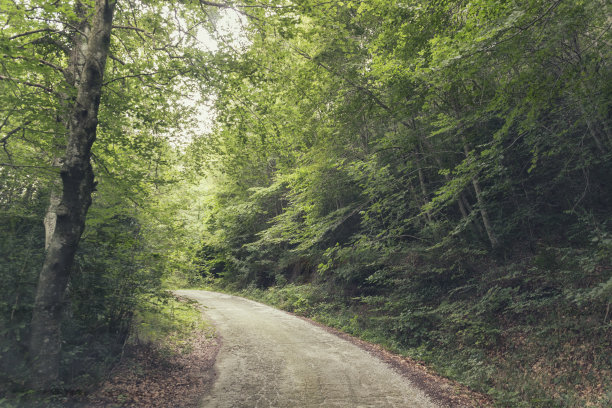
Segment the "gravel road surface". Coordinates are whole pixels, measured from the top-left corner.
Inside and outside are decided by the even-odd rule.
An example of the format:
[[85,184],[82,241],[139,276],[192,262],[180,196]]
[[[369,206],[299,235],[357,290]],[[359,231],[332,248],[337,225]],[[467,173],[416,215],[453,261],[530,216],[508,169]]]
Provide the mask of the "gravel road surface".
[[205,316],[215,324],[223,342],[215,366],[217,376],[211,394],[202,401],[202,406],[214,408],[265,407],[293,408],[310,407],[437,407],[426,395],[385,363],[355,345],[303,320],[279,310],[246,299],[225,294],[196,290],[178,290],[176,294],[199,301],[205,308]]

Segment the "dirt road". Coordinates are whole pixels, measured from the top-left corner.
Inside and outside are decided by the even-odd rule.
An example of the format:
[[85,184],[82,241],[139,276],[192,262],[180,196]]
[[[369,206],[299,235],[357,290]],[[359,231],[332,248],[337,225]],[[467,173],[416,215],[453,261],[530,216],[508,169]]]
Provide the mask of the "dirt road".
[[355,345],[303,320],[286,313],[252,301],[224,294],[195,290],[179,290],[177,294],[199,301],[206,307],[205,314],[216,326],[223,342],[215,366],[217,377],[212,392],[202,403],[202,407],[288,407],[438,407],[427,396],[386,364]]

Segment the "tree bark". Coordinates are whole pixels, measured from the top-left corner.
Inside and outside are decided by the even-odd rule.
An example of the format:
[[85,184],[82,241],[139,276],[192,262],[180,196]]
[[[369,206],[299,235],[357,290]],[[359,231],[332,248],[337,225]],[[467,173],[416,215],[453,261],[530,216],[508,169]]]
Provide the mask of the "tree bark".
[[[422,199],[421,201],[423,205],[427,204],[429,200],[425,183],[425,180],[420,161],[418,155],[421,153],[417,147],[417,152],[413,155],[417,165],[418,171],[419,184],[421,189]],[[427,222],[431,224],[432,220],[432,216],[429,210],[425,212],[426,216]]]
[[55,189],[53,185],[50,195],[49,204],[43,222],[45,229],[45,250],[48,250],[54,233],[56,223],[57,215],[57,209],[60,203],[61,199],[59,193]]
[[473,186],[474,188],[482,219],[484,227],[492,247],[494,249],[499,246],[499,242],[491,224],[490,221],[487,210],[486,210],[479,183],[478,177],[474,176],[472,179]]
[[98,115],[104,72],[109,46],[116,1],[104,0],[96,0],[91,28],[84,51],[84,63],[76,89],[76,98],[72,106],[67,131],[67,144],[61,168],[62,191],[56,211],[56,220],[39,278],[36,294],[31,327],[30,352],[32,363],[32,386],[38,390],[48,390],[54,387],[58,379],[61,344],[60,329],[64,295],[69,279],[76,251],[85,226],[86,215],[92,200],[91,195],[95,188],[94,175],[90,159],[92,145],[96,138]]
[[[497,248],[499,246],[499,242],[491,224],[488,213],[486,209],[484,201],[482,198],[482,192],[480,186],[478,177],[475,174],[472,178],[472,182],[476,197],[479,209],[485,230],[490,242],[493,249]],[[467,142],[466,143],[464,139],[464,148],[465,156],[468,157],[470,152]]]
[[[90,23],[87,18],[88,11],[86,6],[79,1],[75,5],[75,13],[79,21],[71,40],[73,47],[69,50],[68,59],[68,67],[63,71],[66,82],[72,88],[77,89],[81,82],[81,76],[87,55],[88,43],[91,28]],[[55,228],[57,216],[57,210],[61,200],[60,185],[61,180],[58,178],[52,185],[48,207],[43,222],[45,229],[45,250],[48,250]],[[61,102],[59,111],[57,115],[57,121],[63,123],[66,130],[70,129],[70,114],[76,98],[62,91],[59,95]],[[66,137],[64,134],[61,139],[56,141],[56,146],[59,151],[66,148]],[[52,163],[53,166],[61,169],[62,158],[58,157]]]
[[[460,193],[458,201],[460,210],[464,218],[468,218],[468,214],[472,214],[472,208],[467,199],[464,193]],[[484,232],[480,224],[477,221],[469,223],[474,230],[473,232],[478,236],[483,236]]]

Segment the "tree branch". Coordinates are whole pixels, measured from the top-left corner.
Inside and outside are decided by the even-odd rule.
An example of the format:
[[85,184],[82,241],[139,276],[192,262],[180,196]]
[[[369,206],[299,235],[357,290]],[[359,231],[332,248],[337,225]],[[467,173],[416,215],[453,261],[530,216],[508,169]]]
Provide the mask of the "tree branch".
[[[230,5],[232,4],[214,2],[201,0],[200,3],[211,6],[215,7],[224,8],[253,8],[276,9],[295,9],[299,6],[291,5],[284,6],[280,5],[253,4],[252,5],[242,4]],[[315,7],[327,4],[334,3],[334,1],[325,1],[313,4],[312,6]]]
[[31,58],[20,56],[15,56],[17,57],[12,57],[10,58],[15,59],[29,61],[35,61],[47,66],[48,66],[60,72],[66,77],[66,73],[65,69],[57,65],[43,59],[35,58]]
[[30,121],[26,121],[23,125],[21,125],[14,129],[8,132],[0,141],[3,145],[6,145],[8,139],[13,135],[19,131],[32,122],[32,120],[28,120]]
[[16,107],[13,107],[7,114],[7,115],[0,126],[0,131],[7,124],[9,119],[13,113],[16,109]]
[[236,6],[226,3],[220,3],[204,0],[200,0],[200,5],[203,6],[208,6],[220,8],[225,9],[230,9],[240,14],[252,19],[257,20],[259,21],[260,19],[236,7],[245,7],[243,6]]
[[2,75],[0,75],[0,80],[5,80],[10,81],[28,86],[29,86],[41,89],[49,93],[54,93],[54,91],[50,88],[40,84],[34,83],[28,81],[24,81],[9,77]]
[[46,166],[26,165],[17,165],[10,163],[0,163],[0,166],[6,167],[19,168],[34,168],[48,170],[54,171],[56,168],[52,166]]
[[109,58],[112,59],[112,60],[117,62],[122,65],[126,65],[126,63],[120,59],[111,54],[109,54]]
[[546,16],[551,13],[554,9],[558,7],[562,0],[557,0],[550,5],[550,6],[545,12],[526,24],[525,26],[513,26],[501,31],[500,34],[502,35],[506,33],[512,29],[519,30],[513,34],[506,38],[503,38],[496,42],[488,46],[478,49],[471,53],[461,56],[463,58],[468,58],[479,53],[491,51],[501,44],[511,40],[530,28],[541,20]]
[[[115,78],[112,79],[103,83],[103,87],[117,81],[130,78],[132,78],[151,77],[161,73],[163,71],[156,71],[156,72],[133,74],[123,76]],[[169,71],[164,71],[167,72],[171,72]],[[173,78],[175,77],[174,75]]]
[[46,32],[52,32],[54,33],[59,31],[49,28],[45,28],[43,29],[34,30],[14,35],[15,36],[9,37],[9,40],[13,40],[22,37],[32,35],[37,33]]
[[33,45],[42,44],[49,44],[54,45],[66,54],[66,55],[70,53],[70,49],[64,44],[63,44],[59,41],[49,36],[44,36],[33,40],[28,44],[35,44]]
[[113,29],[119,29],[130,30],[139,32],[144,33],[147,37],[152,38],[153,36],[153,34],[144,29],[138,27],[121,25],[113,25]]

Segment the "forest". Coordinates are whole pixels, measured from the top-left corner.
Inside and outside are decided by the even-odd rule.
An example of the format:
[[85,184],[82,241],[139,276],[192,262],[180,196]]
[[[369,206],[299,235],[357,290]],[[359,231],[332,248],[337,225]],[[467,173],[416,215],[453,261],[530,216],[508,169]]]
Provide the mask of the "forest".
[[612,5],[606,0],[218,0],[0,0],[0,315],[0,406],[15,406],[34,395],[52,396],[86,390],[112,369],[145,313],[160,313],[173,288],[201,287],[241,294],[315,320],[424,362],[437,372],[488,396],[499,407],[603,407],[612,405]]

